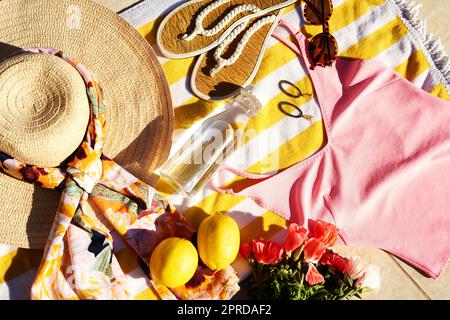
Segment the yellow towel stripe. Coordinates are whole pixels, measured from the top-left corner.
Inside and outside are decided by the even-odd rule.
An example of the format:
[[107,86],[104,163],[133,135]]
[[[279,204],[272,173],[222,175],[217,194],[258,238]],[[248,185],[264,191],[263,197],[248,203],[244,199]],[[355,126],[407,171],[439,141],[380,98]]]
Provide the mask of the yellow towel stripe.
[[[329,22],[331,32],[335,32],[348,25],[356,20],[365,14],[372,9],[384,3],[384,0],[371,0],[363,2],[356,0],[346,1],[340,5],[335,8]],[[322,32],[322,26],[309,25],[307,23],[303,28],[303,33],[307,38],[311,38],[315,35]]]
[[41,261],[43,252],[40,250],[36,250],[18,249],[12,251],[7,254],[0,257],[0,284],[6,282],[19,276],[29,271],[34,268],[37,269]]
[[264,53],[263,58],[257,73],[253,81],[254,84],[260,81],[264,78],[276,71],[283,66],[294,59],[298,59],[298,56],[293,51],[288,49],[284,44],[279,42],[274,45],[266,49]]
[[322,120],[314,122],[308,129],[301,132],[297,135],[266,156],[257,163],[249,167],[246,171],[261,174],[266,173],[261,170],[268,162],[271,159],[278,154],[279,158],[279,166],[280,170],[287,168],[303,160],[321,147],[324,143],[324,132]]
[[371,0],[365,1],[356,0],[352,1],[346,1],[340,5],[335,8],[329,22],[332,33],[333,32],[340,29],[356,20],[374,8],[383,4],[386,0]]
[[397,17],[378,29],[350,47],[340,54],[340,56],[347,57],[365,59],[370,59],[397,42],[408,33],[408,30],[399,17]]
[[428,69],[430,65],[423,51],[421,50],[417,50],[405,61],[396,67],[395,70],[404,77],[410,81],[413,81],[418,76]]
[[157,19],[152,21],[137,28],[138,33],[142,36],[146,38],[150,45],[152,45],[152,46],[156,44],[156,32],[158,24],[157,23],[159,19]]
[[450,100],[450,96],[444,85],[441,83],[440,83],[428,92],[438,97],[448,100]]
[[169,85],[172,85],[180,80],[185,78],[187,74],[192,74],[192,70],[194,66],[194,62],[195,58],[187,58],[185,59],[175,59],[169,60],[162,65],[164,71]]
[[[17,250],[13,250],[15,251],[12,251],[7,254],[0,257],[0,284],[3,283],[9,279],[5,279],[5,274],[7,270],[11,267],[13,259],[16,255],[17,254]],[[20,275],[21,273],[20,271],[14,270],[14,271],[19,274],[16,275]]]
[[160,300],[158,295],[157,294],[153,289],[149,288],[148,288],[137,294],[134,298],[134,300]]
[[203,119],[207,116],[217,108],[225,102],[220,103],[213,101],[209,101],[201,100],[195,97],[193,97],[174,110],[174,123],[175,129],[186,129],[190,127],[198,121]]
[[286,220],[275,214],[269,211],[260,216],[256,218],[242,229],[240,233],[241,239],[241,243],[249,242],[253,239],[261,238],[268,239],[275,235],[278,232],[286,228],[288,224]]
[[280,93],[270,100],[258,114],[258,115],[250,120],[247,125],[247,129],[253,129],[258,133],[269,128],[276,123],[286,117],[279,109],[278,104],[283,101],[290,102],[300,107],[304,104],[308,102],[313,98],[314,94],[314,90],[311,82],[309,77],[303,77],[301,80],[294,83],[297,87],[302,89],[304,96],[297,98],[292,98],[281,92],[278,88],[273,88],[276,90],[280,92]]

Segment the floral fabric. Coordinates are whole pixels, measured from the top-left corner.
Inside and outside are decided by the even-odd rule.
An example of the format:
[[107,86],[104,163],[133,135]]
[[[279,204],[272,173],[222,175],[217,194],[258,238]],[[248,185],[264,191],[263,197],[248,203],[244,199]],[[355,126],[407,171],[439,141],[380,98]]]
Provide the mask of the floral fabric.
[[[111,231],[115,230],[142,261],[148,276],[148,265],[153,248],[163,239],[174,236],[192,239],[195,233],[194,229],[155,189],[141,181],[102,154],[105,125],[105,103],[102,91],[98,83],[88,70],[64,53],[53,49],[26,49],[18,54],[40,53],[58,56],[72,65],[84,79],[90,104],[91,117],[84,141],[72,156],[58,168],[45,168],[28,165],[0,152],[0,171],[14,177],[43,187],[62,190],[62,195],[40,267],[31,290],[31,299],[128,299],[130,294],[127,285],[127,279],[114,254],[113,248],[114,242]],[[156,284],[149,277],[147,284],[163,299],[228,299],[239,290],[237,277],[231,266],[224,270],[213,271],[200,264],[194,278],[183,287],[172,289]]]

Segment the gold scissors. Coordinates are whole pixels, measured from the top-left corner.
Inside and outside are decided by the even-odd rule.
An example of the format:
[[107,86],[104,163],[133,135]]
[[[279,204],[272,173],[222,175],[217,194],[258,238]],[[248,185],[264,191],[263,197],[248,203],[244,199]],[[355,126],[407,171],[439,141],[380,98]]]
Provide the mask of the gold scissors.
[[[286,101],[281,101],[278,105],[279,110],[286,115],[290,117],[297,118],[303,118],[309,121],[313,120],[313,116],[311,115],[304,114],[302,110],[296,105],[290,102]],[[280,90],[286,95],[293,98],[298,98],[302,96],[310,96],[310,94],[304,94],[299,87],[287,80],[281,80],[278,85]],[[295,89],[295,93],[290,92],[284,87],[287,85]],[[287,107],[296,111],[294,114],[286,109]]]

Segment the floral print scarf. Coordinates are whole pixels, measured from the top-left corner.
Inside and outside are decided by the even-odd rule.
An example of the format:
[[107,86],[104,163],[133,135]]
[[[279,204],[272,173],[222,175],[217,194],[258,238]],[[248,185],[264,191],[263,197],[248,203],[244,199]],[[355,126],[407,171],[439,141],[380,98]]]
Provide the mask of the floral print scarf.
[[[58,168],[45,168],[25,164],[0,152],[0,171],[13,177],[47,188],[61,190],[62,194],[41,264],[31,290],[31,299],[125,299],[130,298],[126,277],[114,255],[112,231],[116,231],[147,267],[153,248],[163,239],[174,236],[192,239],[195,233],[194,229],[155,189],[141,181],[102,154],[105,126],[105,102],[102,91],[97,81],[87,69],[66,54],[54,49],[34,48],[21,51],[19,54],[37,53],[54,55],[63,59],[72,65],[80,74],[85,81],[91,114],[88,128],[83,142],[71,157]],[[147,283],[162,299],[228,299],[239,290],[237,277],[232,267],[214,272],[201,264],[192,280],[181,288],[169,289],[152,281],[149,276]]]

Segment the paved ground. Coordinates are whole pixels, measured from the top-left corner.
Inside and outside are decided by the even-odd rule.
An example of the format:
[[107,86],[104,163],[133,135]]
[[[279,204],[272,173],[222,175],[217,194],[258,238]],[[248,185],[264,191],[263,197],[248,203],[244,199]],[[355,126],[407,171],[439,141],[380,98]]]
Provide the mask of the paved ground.
[[[377,249],[359,248],[339,247],[338,250],[347,255],[359,254],[364,260],[377,265],[381,267],[382,273],[382,286],[379,291],[368,294],[364,297],[371,299],[450,299],[450,270],[449,266],[439,280],[432,280],[424,277],[415,270],[391,255]],[[450,9],[450,0],[419,0],[415,3],[422,3],[421,18],[427,19],[427,30],[440,38],[448,54],[450,51]],[[118,11],[131,5],[138,1],[134,0],[95,0],[114,11]]]

